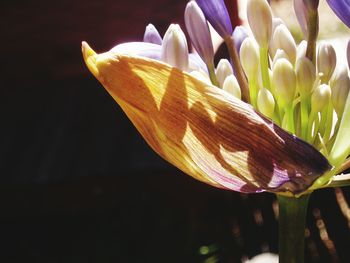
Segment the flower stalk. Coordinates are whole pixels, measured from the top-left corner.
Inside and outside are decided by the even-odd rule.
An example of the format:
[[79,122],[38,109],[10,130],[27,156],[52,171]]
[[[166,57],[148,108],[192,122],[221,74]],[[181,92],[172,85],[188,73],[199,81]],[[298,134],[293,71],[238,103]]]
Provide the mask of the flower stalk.
[[299,197],[300,198],[293,197],[289,197],[281,195],[277,195],[278,202],[279,206],[279,263],[304,263],[305,231],[305,227],[307,208],[310,194],[306,194]]

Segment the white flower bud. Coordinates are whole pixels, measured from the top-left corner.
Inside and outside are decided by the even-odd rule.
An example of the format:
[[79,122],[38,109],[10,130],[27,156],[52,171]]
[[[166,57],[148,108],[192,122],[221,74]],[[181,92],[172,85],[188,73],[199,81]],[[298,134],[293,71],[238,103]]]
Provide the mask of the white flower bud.
[[241,91],[240,87],[236,78],[232,73],[230,76],[226,77],[226,78],[223,84],[223,90],[227,91],[229,93],[238,99],[241,99]]
[[248,0],[247,7],[247,16],[249,25],[254,36],[259,46],[263,48],[268,48],[271,37],[272,31],[272,15],[270,6],[266,0]]
[[314,84],[316,77],[316,70],[314,64],[306,57],[302,57],[297,61],[296,70],[297,84],[298,90],[302,97],[308,96],[311,94]]
[[286,59],[282,58],[282,59],[277,60],[273,68],[272,80],[277,98],[279,105],[283,107],[292,103],[295,96],[296,90],[296,75],[293,68],[292,64]]
[[297,48],[297,54],[296,61],[298,61],[301,57],[305,57],[306,55],[307,45],[307,41],[303,40],[299,43],[299,44]]
[[240,53],[240,58],[242,66],[248,78],[248,80],[251,79],[256,78],[257,74],[258,74],[259,64],[260,62],[258,49],[253,39],[247,37],[243,42],[241,46]]
[[348,75],[346,74],[335,80],[332,87],[332,98],[331,96],[333,106],[338,116],[341,116],[343,112],[350,88],[350,80]]
[[282,58],[284,58],[288,60],[289,60],[289,58],[285,51],[281,49],[277,49],[277,50],[273,59],[272,66],[273,67],[276,62],[277,61]]
[[275,101],[273,96],[271,92],[268,90],[264,88],[263,88],[259,90],[257,98],[257,105],[260,112],[266,116],[270,118],[274,117],[273,116],[275,105]]
[[295,42],[293,37],[287,27],[283,24],[282,24],[278,26],[277,27],[274,32],[271,45],[275,48],[284,50],[285,52],[288,56],[290,62],[294,65],[295,63],[297,50]]
[[228,76],[233,74],[233,70],[231,65],[229,61],[226,59],[221,59],[218,64],[216,70],[216,76],[219,83],[219,87],[221,87],[222,89],[225,80]]
[[316,113],[322,111],[324,107],[326,107],[328,104],[331,98],[331,90],[328,84],[322,84],[318,86],[314,89],[314,90],[311,97],[311,105],[312,111]]
[[336,54],[334,49],[332,45],[324,42],[319,45],[318,49],[317,58],[317,69],[319,73],[323,73],[321,80],[323,83],[327,83],[330,79],[334,71],[336,64]]
[[179,25],[175,24],[171,24],[165,34],[163,39],[161,56],[161,60],[173,66],[185,71],[188,69],[189,61],[189,56],[187,43],[186,38],[184,34]]

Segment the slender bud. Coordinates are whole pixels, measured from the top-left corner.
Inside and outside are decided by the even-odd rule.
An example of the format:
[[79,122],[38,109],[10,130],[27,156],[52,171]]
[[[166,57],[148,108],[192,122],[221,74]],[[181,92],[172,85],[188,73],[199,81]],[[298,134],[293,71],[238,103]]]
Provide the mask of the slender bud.
[[254,79],[257,77],[259,68],[259,55],[257,47],[253,39],[248,37],[243,42],[241,46],[240,53],[240,58],[242,66],[248,79]]
[[316,70],[314,64],[306,57],[301,57],[298,61],[296,66],[296,70],[297,84],[298,90],[302,97],[305,97],[310,95],[312,91],[316,77]]
[[302,31],[305,38],[307,38],[308,34],[307,23],[307,18],[308,16],[307,9],[303,1],[305,0],[294,0],[294,10],[297,17],[297,19]]
[[189,63],[189,59],[188,48],[186,38],[184,34],[179,25],[175,24],[171,24],[165,34],[163,40],[162,47],[161,60],[173,66],[186,71],[188,68]]
[[190,37],[192,43],[194,47],[206,64],[210,64],[213,63],[214,53],[213,46],[209,29],[207,22],[203,13],[195,1],[190,1],[187,5],[185,11],[185,16],[184,14],[186,28]]
[[289,58],[289,61],[294,65],[295,63],[297,50],[295,42],[293,37],[287,27],[283,24],[282,24],[278,26],[274,32],[271,45],[275,47],[276,48],[281,49],[285,51]]
[[232,74],[227,77],[226,78],[223,84],[223,90],[227,91],[229,93],[238,99],[241,99],[241,91],[240,87],[236,78],[236,77]]
[[143,40],[145,42],[161,45],[162,45],[162,39],[158,31],[153,24],[148,24],[146,27]]
[[226,59],[221,59],[218,64],[216,70],[216,76],[219,83],[219,87],[223,88],[223,86],[225,79],[229,76],[233,74],[233,70],[231,65],[229,61]]
[[314,90],[311,97],[311,105],[312,111],[316,113],[322,111],[328,104],[331,98],[331,90],[328,84],[322,84],[318,86],[314,89]]
[[324,42],[319,45],[317,56],[317,68],[319,73],[323,73],[323,75],[321,79],[322,83],[327,83],[330,79],[334,71],[336,64],[336,54],[334,49],[332,45]]
[[257,105],[260,112],[269,118],[272,118],[274,113],[275,103],[274,97],[270,91],[264,88],[261,88],[258,93],[257,101]]
[[338,116],[341,116],[343,112],[350,88],[350,80],[348,75],[347,74],[345,75],[341,75],[340,78],[336,79],[333,84],[332,89],[332,103],[335,110]]
[[266,0],[248,0],[247,7],[247,12],[248,22],[254,36],[257,42],[261,48],[267,48],[269,44],[271,38],[272,30],[272,15],[270,6]]
[[349,70],[350,68],[350,41],[349,39],[347,46],[347,59]]
[[296,76],[292,64],[286,59],[282,58],[277,61],[274,66],[273,69],[272,81],[274,82],[275,91],[276,93],[279,105],[282,107],[289,105],[292,103],[295,96],[296,90]]
[[225,39],[226,37],[230,37],[232,35],[233,31],[230,19],[224,0],[196,0],[197,3],[203,12],[206,18],[221,37]]
[[242,26],[236,26],[233,32],[232,36],[235,44],[235,48],[236,48],[238,54],[239,54],[241,46],[243,42],[248,36],[247,30]]

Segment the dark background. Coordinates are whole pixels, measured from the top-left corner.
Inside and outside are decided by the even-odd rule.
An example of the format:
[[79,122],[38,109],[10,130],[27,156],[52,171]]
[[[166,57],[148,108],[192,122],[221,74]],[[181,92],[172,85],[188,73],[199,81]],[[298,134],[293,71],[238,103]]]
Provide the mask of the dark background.
[[[117,43],[142,39],[145,26],[152,21],[163,35],[170,22],[183,23],[184,0],[144,1],[139,0],[125,1],[114,0],[86,1],[67,0],[55,1],[32,0],[24,1],[1,1],[0,8],[1,46],[0,104],[0,262],[220,262],[238,262],[245,257],[251,257],[265,251],[277,252],[277,223],[273,209],[275,198],[272,194],[247,195],[215,189],[193,180],[168,164],[151,151],[113,100],[87,70],[81,57],[80,44],[84,39],[98,52],[106,51]],[[347,249],[350,243],[348,222],[341,212],[335,198],[334,189],[317,191],[312,197],[308,217],[307,262],[349,262],[350,258]],[[321,238],[322,222],[328,231],[328,239]],[[349,197],[349,191],[344,188],[344,194]]]

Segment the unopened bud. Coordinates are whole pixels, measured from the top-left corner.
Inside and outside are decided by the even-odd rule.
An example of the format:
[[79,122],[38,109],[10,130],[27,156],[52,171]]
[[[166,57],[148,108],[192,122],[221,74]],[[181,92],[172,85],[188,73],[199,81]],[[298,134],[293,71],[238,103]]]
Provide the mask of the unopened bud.
[[233,74],[227,77],[226,78],[223,84],[223,90],[227,91],[229,93],[238,99],[241,99],[241,90],[238,82],[235,76]]
[[218,64],[216,70],[216,76],[219,83],[219,87],[223,87],[224,82],[227,77],[233,74],[233,70],[231,65],[229,61],[226,59],[221,59]]
[[273,72],[272,79],[279,104],[282,108],[283,107],[292,103],[295,96],[296,90],[296,75],[293,68],[292,64],[286,59],[283,58],[278,60],[275,64],[273,68]]
[[274,117],[273,116],[275,105],[275,101],[273,96],[271,92],[268,90],[264,88],[261,88],[258,93],[257,101],[257,105],[260,112],[266,116],[270,118]]
[[288,60],[289,60],[289,58],[285,51],[281,49],[277,49],[277,50],[273,59],[272,66],[273,67],[276,62],[277,61],[282,58],[284,58]]
[[161,60],[169,64],[182,70],[188,70],[189,59],[188,48],[186,38],[184,34],[179,25],[175,24],[171,24],[165,34],[163,40],[162,47]]
[[258,74],[259,64],[260,62],[258,50],[256,45],[253,39],[248,37],[243,42],[241,46],[240,53],[240,58],[242,66],[248,78],[248,80],[251,79],[255,78]]
[[185,24],[192,43],[194,47],[198,53],[207,65],[213,63],[214,53],[213,46],[209,29],[206,19],[202,11],[198,5],[195,1],[190,1],[186,6],[184,18],[185,18]]
[[278,49],[281,49],[285,51],[289,58],[289,60],[294,66],[295,62],[296,56],[297,51],[295,42],[293,37],[287,27],[283,24],[282,24],[278,26],[274,32],[271,45]]
[[153,24],[148,24],[146,27],[143,40],[145,42],[161,45],[162,43],[162,39],[158,31]]
[[302,97],[308,96],[311,94],[314,84],[316,77],[316,70],[314,64],[306,57],[302,57],[297,61],[296,70],[297,84],[298,90]]
[[318,86],[314,89],[314,90],[311,97],[311,105],[312,111],[316,113],[322,111],[328,104],[331,98],[331,90],[328,84],[322,84]]
[[332,103],[335,110],[338,116],[338,117],[342,115],[345,105],[349,93],[350,87],[350,80],[348,75],[346,74],[335,80],[332,87]]
[[334,49],[332,45],[324,42],[319,45],[317,56],[317,69],[319,73],[323,73],[321,80],[323,83],[327,83],[330,79],[334,71],[336,64],[336,54]]
[[303,40],[299,43],[299,44],[297,48],[297,54],[296,61],[298,61],[301,57],[305,57],[306,55],[307,45],[307,41]]
[[248,0],[247,7],[247,12],[248,22],[254,36],[259,46],[263,48],[267,48],[269,44],[271,38],[272,30],[272,15],[270,6],[266,0]]
[[298,22],[300,26],[305,38],[307,38],[308,34],[307,25],[307,18],[308,14],[307,9],[304,3],[304,0],[294,0],[294,10],[297,17]]
[[242,26],[236,26],[233,32],[232,37],[234,41],[237,52],[239,54],[241,46],[243,42],[248,36],[247,30]]

